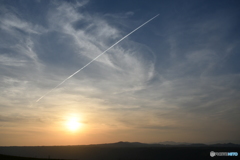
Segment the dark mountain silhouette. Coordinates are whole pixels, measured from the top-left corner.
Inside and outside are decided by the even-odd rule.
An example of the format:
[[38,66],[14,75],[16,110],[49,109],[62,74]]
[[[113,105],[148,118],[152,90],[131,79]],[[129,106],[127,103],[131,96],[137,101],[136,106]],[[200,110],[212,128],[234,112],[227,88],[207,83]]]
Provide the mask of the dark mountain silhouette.
[[193,146],[200,147],[216,146],[225,147],[240,147],[240,144],[229,143],[225,143],[221,144],[222,143],[212,144],[194,143],[178,142],[168,141],[156,143],[149,143],[131,142],[126,142],[120,141],[115,143],[97,144],[92,144],[92,146],[110,147],[195,147]]
[[188,145],[192,143],[182,142],[181,142],[167,141],[163,141],[165,142],[160,142],[157,144],[171,145]]
[[121,141],[114,143],[101,144],[97,144],[94,146],[98,146],[113,147],[145,147],[150,145],[151,144],[147,144],[138,142],[126,142]]

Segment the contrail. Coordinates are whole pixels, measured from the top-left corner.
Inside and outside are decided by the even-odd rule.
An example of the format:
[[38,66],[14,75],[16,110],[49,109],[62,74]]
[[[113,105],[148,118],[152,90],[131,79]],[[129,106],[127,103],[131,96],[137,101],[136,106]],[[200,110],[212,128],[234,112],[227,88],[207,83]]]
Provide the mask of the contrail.
[[109,50],[119,43],[126,38],[139,29],[154,19],[158,16],[160,15],[158,13],[157,15],[147,21],[132,31],[119,40],[103,52],[93,59],[88,63],[84,66],[75,72],[64,80],[52,89],[50,90],[45,94],[39,98],[36,102],[40,101],[43,98],[48,94],[53,91],[69,79],[75,75],[89,65],[94,61],[97,59]]

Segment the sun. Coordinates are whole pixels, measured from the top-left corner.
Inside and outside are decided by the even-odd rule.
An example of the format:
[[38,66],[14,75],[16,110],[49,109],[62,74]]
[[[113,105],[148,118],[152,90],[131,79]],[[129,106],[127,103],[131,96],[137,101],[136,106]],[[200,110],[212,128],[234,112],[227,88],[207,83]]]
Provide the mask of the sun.
[[81,127],[81,123],[80,123],[78,118],[74,117],[72,117],[68,119],[66,123],[67,128],[71,131],[76,131]]

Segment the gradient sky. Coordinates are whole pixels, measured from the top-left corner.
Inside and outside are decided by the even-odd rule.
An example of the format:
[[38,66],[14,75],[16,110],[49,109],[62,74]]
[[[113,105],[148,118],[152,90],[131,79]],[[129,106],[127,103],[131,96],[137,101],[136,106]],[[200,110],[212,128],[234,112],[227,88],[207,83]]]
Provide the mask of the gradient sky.
[[[134,0],[129,1],[125,0],[118,1],[108,0],[59,1],[35,0],[0,0],[0,126],[0,145],[68,145],[106,143],[121,141],[134,141],[151,143],[165,141],[209,143],[214,142],[225,142],[240,143],[240,52],[240,0],[196,0],[172,1],[148,0],[144,1]],[[36,100],[83,66],[131,31],[157,14],[161,15],[131,35],[61,86],[36,103]],[[73,132],[66,127],[66,122],[72,118],[76,118],[81,125],[79,129]]]

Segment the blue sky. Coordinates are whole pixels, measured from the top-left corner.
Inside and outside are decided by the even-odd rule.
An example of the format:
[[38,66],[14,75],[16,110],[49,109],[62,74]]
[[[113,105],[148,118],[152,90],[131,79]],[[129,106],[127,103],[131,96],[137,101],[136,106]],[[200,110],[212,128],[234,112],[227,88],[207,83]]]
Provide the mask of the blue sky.
[[[155,142],[166,141],[210,143],[215,142],[227,142],[240,143],[239,135],[240,111],[240,54],[240,20],[240,1],[229,0],[207,1],[202,0],[192,1],[161,1],[157,0],[141,1],[123,1],[97,0],[75,1],[11,0],[1,0],[0,11],[0,122],[0,145],[50,145],[103,143],[121,141]],[[35,101],[131,31],[157,14],[158,17],[128,37],[69,80],[38,102]],[[83,127],[77,133],[70,133],[63,124],[70,117],[78,117]]]

